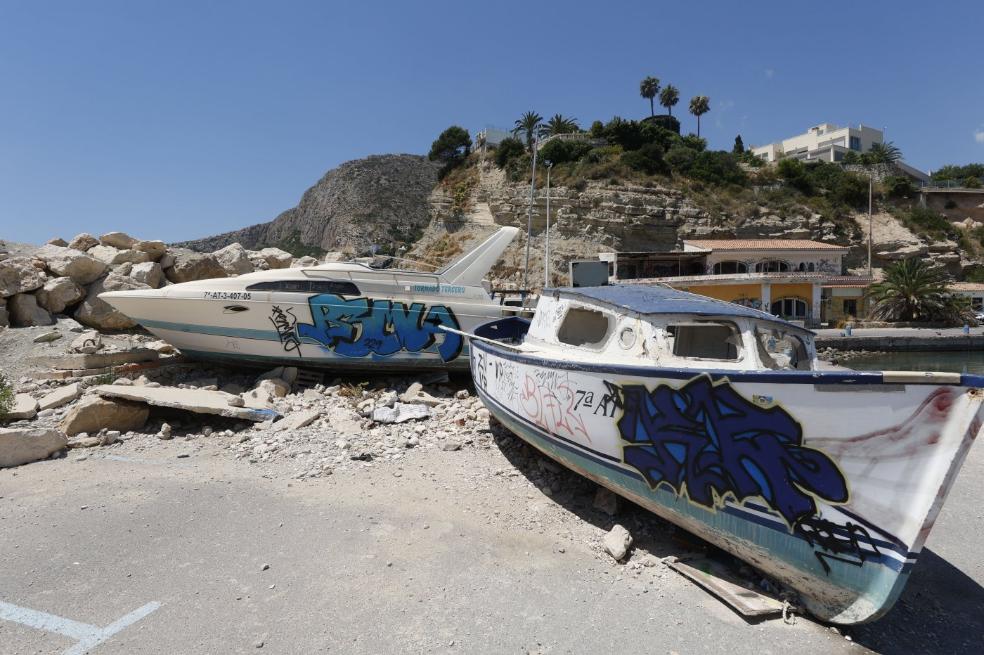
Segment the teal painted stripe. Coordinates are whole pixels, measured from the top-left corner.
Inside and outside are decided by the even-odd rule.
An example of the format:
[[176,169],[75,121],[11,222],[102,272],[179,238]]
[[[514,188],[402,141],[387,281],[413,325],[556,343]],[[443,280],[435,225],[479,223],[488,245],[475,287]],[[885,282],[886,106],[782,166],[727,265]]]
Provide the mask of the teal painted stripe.
[[209,335],[253,339],[258,340],[281,341],[275,330],[263,330],[247,328],[240,328],[213,326],[142,319],[138,322],[146,327],[164,329],[181,332],[205,334]]

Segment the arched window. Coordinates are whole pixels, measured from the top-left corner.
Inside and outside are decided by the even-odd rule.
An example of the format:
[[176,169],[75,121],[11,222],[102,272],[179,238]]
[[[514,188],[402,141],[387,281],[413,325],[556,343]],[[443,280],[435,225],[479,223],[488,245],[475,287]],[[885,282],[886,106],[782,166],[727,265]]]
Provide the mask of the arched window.
[[779,260],[767,260],[757,263],[755,266],[755,272],[771,273],[778,272],[789,272],[789,266],[787,262]]
[[713,274],[732,274],[747,273],[747,266],[744,262],[736,261],[722,261],[714,264],[713,269]]
[[800,272],[805,272],[806,270],[806,265],[804,262],[800,262],[797,269]]
[[811,262],[808,266],[808,271],[811,272],[815,272],[816,268],[815,263]]
[[805,319],[808,315],[808,307],[807,302],[799,298],[789,297],[776,300],[771,304],[771,313],[786,319]]

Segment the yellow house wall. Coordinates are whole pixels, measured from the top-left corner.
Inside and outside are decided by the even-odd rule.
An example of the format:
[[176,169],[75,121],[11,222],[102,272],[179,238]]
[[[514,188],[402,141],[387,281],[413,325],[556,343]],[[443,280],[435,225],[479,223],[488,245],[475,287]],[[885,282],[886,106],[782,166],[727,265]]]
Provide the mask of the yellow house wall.
[[706,285],[692,284],[691,286],[683,290],[713,298],[730,302],[741,299],[761,300],[761,284],[710,285]]

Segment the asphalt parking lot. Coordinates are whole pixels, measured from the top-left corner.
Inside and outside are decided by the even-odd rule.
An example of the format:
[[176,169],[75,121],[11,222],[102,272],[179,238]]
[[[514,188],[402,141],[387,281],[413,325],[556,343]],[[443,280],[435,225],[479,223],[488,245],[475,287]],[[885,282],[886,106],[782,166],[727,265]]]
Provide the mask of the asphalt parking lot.
[[[263,476],[245,464],[203,450],[180,460],[163,447],[157,458],[119,448],[78,462],[75,455],[0,472],[0,651],[6,654],[49,653],[377,653],[381,652],[514,653],[594,653],[598,652],[739,653],[942,652],[980,652],[984,607],[984,567],[979,552],[984,513],[978,502],[984,450],[973,451],[899,606],[884,621],[847,630],[850,639],[804,617],[791,626],[777,620],[751,624],[668,569],[617,565],[600,557],[583,535],[594,529],[576,509],[527,490],[521,479],[471,473],[508,464],[498,450],[422,453],[398,469],[385,465],[305,483]],[[648,544],[656,555],[671,554],[676,546],[668,541]]]

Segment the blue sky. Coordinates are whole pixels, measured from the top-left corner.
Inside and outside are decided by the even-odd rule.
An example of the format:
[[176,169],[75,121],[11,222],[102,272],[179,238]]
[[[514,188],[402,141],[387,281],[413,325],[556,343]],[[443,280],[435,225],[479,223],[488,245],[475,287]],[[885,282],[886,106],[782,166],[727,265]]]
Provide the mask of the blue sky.
[[913,2],[617,2],[337,2],[0,1],[0,239],[30,242],[121,229],[140,237],[174,240],[203,236],[268,220],[292,205],[326,171],[344,161],[374,153],[425,153],[438,133],[452,123],[475,131],[487,125],[507,126],[526,109],[574,116],[586,127],[593,119],[646,116],[649,104],[638,96],[638,80],[651,74],[680,88],[684,129],[694,130],[686,99],[701,93],[712,100],[701,130],[715,148],[729,148],[739,132],[747,145],[778,140],[820,122],[882,126],[911,164],[924,169],[984,160],[984,84],[979,69],[984,20],[979,2],[948,2],[940,8]]

